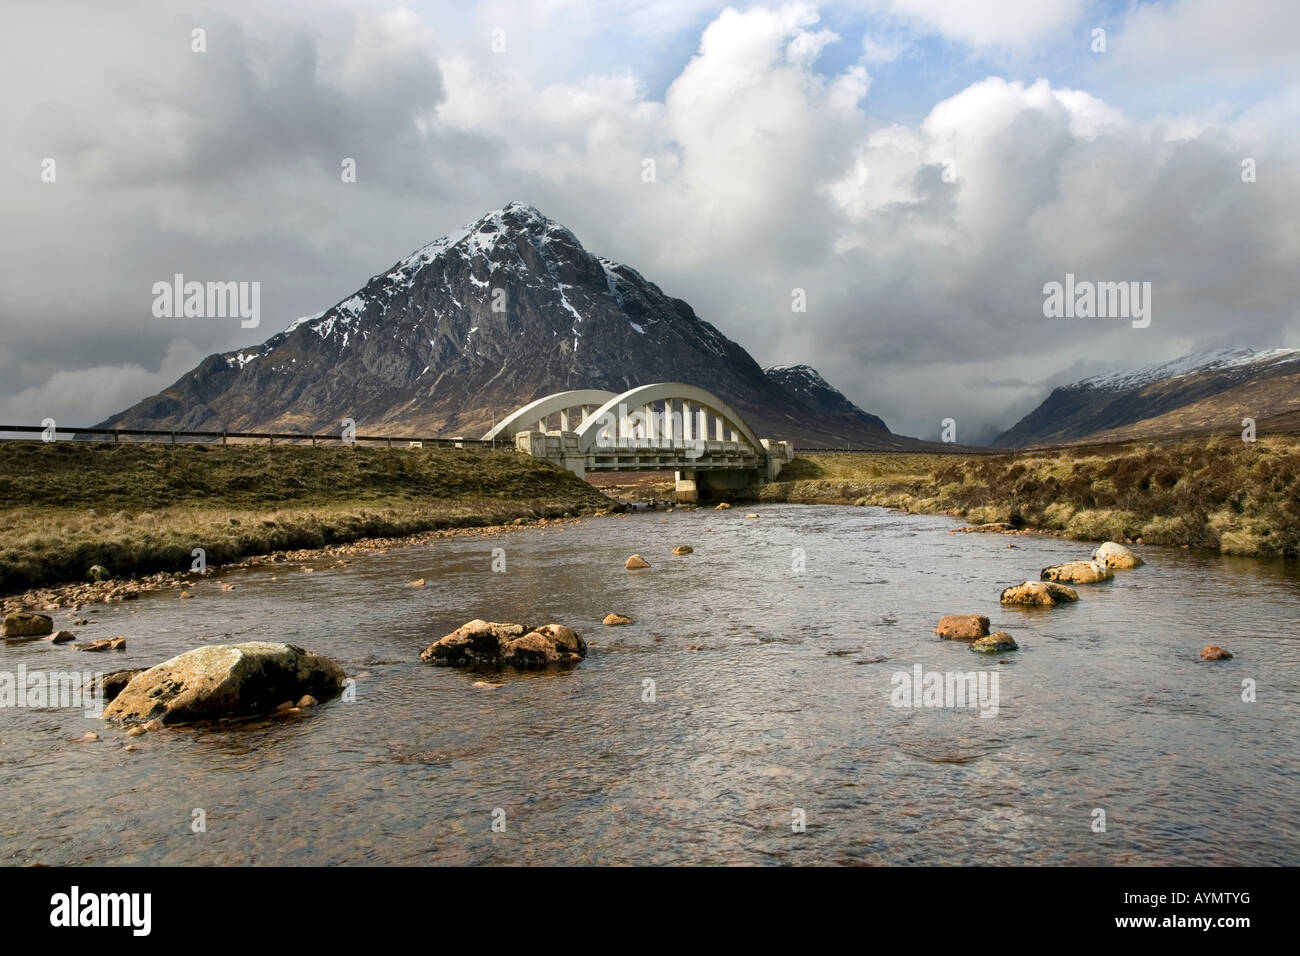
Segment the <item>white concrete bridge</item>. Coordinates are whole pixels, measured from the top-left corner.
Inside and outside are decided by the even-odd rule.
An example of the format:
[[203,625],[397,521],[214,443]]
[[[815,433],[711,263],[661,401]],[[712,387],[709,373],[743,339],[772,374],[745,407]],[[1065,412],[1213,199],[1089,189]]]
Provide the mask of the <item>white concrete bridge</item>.
[[[680,383],[660,383],[633,388],[621,394],[600,390],[573,390],[547,396],[522,407],[503,420],[484,436],[485,440],[513,439],[517,449],[552,461],[582,477],[593,471],[675,471],[677,500],[694,502],[702,497],[721,496],[776,477],[783,466],[795,456],[790,442],[759,439],[739,414],[718,397],[701,388]],[[558,417],[558,429],[549,426]]]

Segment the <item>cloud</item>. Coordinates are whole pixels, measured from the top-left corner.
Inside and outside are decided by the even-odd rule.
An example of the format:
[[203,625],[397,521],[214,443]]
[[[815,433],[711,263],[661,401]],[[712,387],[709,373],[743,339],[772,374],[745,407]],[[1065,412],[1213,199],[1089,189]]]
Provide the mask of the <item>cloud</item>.
[[103,419],[102,408],[128,408],[143,397],[161,391],[191,369],[203,358],[203,354],[184,340],[170,343],[160,365],[152,368],[133,363],[92,365],[80,368],[54,370],[40,383],[5,396],[4,424],[38,424],[46,418],[53,418],[59,427],[88,427]]
[[921,29],[936,32],[949,39],[977,47],[1021,47],[1040,40],[1076,20],[1085,8],[1082,0],[964,0],[958,3],[947,0],[883,0],[877,5],[898,17],[909,21]]
[[1184,82],[1189,78],[1189,64],[1195,64],[1194,79],[1257,83],[1263,73],[1276,72],[1294,79],[1300,74],[1300,6],[1289,0],[1252,0],[1248,3],[1227,4],[1213,0],[1166,0],[1160,3],[1135,4],[1127,11],[1119,31],[1119,41],[1110,44],[1105,64],[1131,77],[1153,80]]
[[[0,155],[7,274],[17,278],[0,286],[0,418],[45,416],[79,370],[97,384],[82,396],[85,420],[103,418],[171,381],[191,357],[254,344],[294,318],[332,305],[414,248],[513,198],[527,201],[569,226],[590,250],[631,264],[749,349],[762,364],[809,362],[852,399],[902,432],[936,436],[942,417],[958,417],[966,441],[1010,424],[1043,396],[1050,383],[1219,344],[1300,344],[1296,122],[1300,100],[1282,65],[1266,67],[1243,108],[1221,100],[1152,115],[1121,106],[1082,83],[997,75],[962,82],[911,122],[883,122],[873,110],[877,64],[895,78],[930,33],[975,46],[1043,48],[1091,11],[1076,3],[964,5],[882,0],[867,23],[802,2],[708,10],[696,3],[637,4],[605,16],[604,5],[493,3],[476,8],[292,3],[269,16],[250,0],[232,0],[219,14],[136,2],[112,11],[66,3],[20,10],[0,44],[3,120],[14,146]],[[1136,41],[1163,24],[1184,39],[1163,50],[1161,76],[1199,79],[1200,62],[1177,51],[1201,51],[1219,20],[1202,4],[1142,5],[1115,26],[1097,77],[1118,76]],[[261,280],[263,328],[253,334],[232,322],[153,319],[149,287],[177,272],[199,280]],[[1152,327],[1043,319],[1042,286],[1070,272],[1087,279],[1152,281]],[[674,65],[658,89],[624,52],[634,46]],[[1251,78],[1239,28],[1213,68]],[[208,30],[208,53],[189,52],[190,29],[200,15]],[[39,183],[39,160],[58,157],[58,184]],[[357,159],[357,183],[340,181],[342,158]],[[504,23],[507,53],[492,52],[491,29]],[[1258,182],[1242,183],[1242,158],[1258,160]],[[792,289],[806,290],[808,313],[791,313]]]

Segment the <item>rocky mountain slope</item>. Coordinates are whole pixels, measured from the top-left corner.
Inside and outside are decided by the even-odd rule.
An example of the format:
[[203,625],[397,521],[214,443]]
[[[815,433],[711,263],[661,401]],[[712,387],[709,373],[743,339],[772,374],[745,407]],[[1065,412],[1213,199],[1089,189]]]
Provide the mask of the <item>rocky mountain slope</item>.
[[526,204],[512,203],[424,247],[368,281],[356,294],[316,315],[302,318],[257,347],[209,357],[170,387],[101,423],[103,427],[173,428],[193,430],[334,432],[345,417],[356,420],[358,434],[479,437],[495,419],[538,397],[568,388],[603,388],[616,391],[660,381],[679,381],[709,389],[737,408],[761,436],[808,445],[902,448],[924,444],[889,432],[883,421],[860,410],[806,366],[763,371],[744,349],[630,267],[590,254],[570,231]]
[[1300,349],[1235,349],[1196,353],[1170,362],[1090,378],[1054,390],[1040,406],[996,439],[996,444],[1005,448],[1047,444],[1116,441],[1206,431],[1240,432],[1242,418],[1276,421],[1300,409]]

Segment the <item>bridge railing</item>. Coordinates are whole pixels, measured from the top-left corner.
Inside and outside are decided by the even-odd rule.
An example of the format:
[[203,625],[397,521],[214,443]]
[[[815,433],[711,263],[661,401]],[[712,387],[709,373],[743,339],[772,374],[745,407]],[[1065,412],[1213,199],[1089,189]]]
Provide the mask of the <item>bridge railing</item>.
[[355,435],[345,439],[342,432],[327,434],[141,429],[82,428],[50,426],[0,425],[0,441],[51,441],[63,436],[75,440],[99,440],[118,444],[125,440],[162,443],[222,443],[252,441],[264,441],[273,446],[278,442],[282,444],[354,443],[383,444],[389,447],[446,447],[481,448],[514,451],[514,442],[506,440],[491,441],[478,439],[460,438]]

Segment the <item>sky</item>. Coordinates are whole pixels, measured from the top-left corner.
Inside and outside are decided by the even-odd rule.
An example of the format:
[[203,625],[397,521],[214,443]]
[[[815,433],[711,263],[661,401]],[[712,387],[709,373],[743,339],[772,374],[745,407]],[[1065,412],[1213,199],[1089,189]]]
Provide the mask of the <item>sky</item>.
[[[749,350],[761,365],[809,363],[855,402],[902,433],[935,439],[951,417],[961,443],[987,441],[1032,409],[1058,384],[1209,348],[1300,346],[1300,3],[1289,0],[1090,2],[1086,0],[860,0],[842,3],[698,3],[691,0],[495,0],[485,3],[312,0],[193,2],[16,0],[0,37],[0,423],[90,425],[163,388],[211,353],[256,345],[294,320],[334,304],[416,248],[510,201],[525,201],[570,228],[590,251],[633,266]],[[260,282],[261,326],[243,329],[239,319],[155,317],[152,287],[179,272],[190,280]],[[1044,315],[1045,286],[1069,275],[1085,281],[1150,283],[1151,322]],[[340,174],[345,159],[355,160],[355,182]]]

